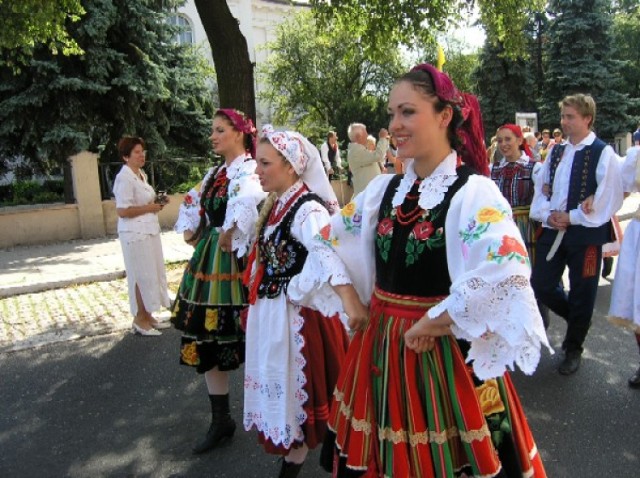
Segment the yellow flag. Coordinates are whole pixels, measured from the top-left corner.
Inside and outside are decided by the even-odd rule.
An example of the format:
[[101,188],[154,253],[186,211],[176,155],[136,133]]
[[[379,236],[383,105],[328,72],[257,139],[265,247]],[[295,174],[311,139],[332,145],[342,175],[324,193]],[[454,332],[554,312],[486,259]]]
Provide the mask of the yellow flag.
[[439,71],[442,71],[442,67],[446,62],[444,51],[440,44],[438,44],[437,47],[437,64],[436,66]]

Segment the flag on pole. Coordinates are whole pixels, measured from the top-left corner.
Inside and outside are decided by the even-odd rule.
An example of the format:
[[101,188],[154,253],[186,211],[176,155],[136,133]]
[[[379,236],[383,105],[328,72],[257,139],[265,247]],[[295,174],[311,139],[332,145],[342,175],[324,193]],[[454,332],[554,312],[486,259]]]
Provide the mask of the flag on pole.
[[440,71],[442,71],[443,66],[446,62],[444,51],[440,44],[438,44],[437,47],[437,61],[436,68]]

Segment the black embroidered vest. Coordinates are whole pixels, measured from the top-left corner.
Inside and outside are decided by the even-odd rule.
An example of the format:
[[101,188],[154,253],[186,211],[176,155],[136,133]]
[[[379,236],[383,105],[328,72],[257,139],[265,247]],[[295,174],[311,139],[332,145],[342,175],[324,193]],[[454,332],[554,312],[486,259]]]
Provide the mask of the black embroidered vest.
[[327,140],[328,152],[328,158],[332,168],[336,170],[336,159],[337,149],[338,147],[336,143],[335,149]]
[[[569,190],[567,200],[566,212],[576,209],[582,201],[596,192],[597,188],[596,170],[606,143],[596,137],[592,145],[587,145],[582,149],[575,152],[569,182]],[[578,225],[569,226],[562,241],[568,245],[602,245],[612,240],[612,232],[611,225],[609,221],[598,227],[586,227]],[[566,145],[562,144],[553,147],[550,168],[550,184],[552,188],[556,171],[565,149]],[[552,243],[558,231],[545,228],[542,235],[538,240],[542,243]]]
[[451,281],[448,271],[445,242],[446,237],[445,222],[452,198],[474,172],[469,166],[462,166],[457,169],[458,178],[448,189],[442,202],[429,211],[422,211],[417,220],[409,223],[402,218],[403,214],[408,214],[417,207],[419,197],[417,180],[400,207],[400,214],[392,205],[392,200],[403,176],[398,174],[391,180],[384,194],[380,208],[375,245],[376,275],[377,286],[382,290],[396,294],[426,297],[445,295],[449,293]]
[[221,227],[224,223],[226,212],[226,207],[228,200],[228,190],[229,180],[226,175],[226,169],[222,170],[219,166],[209,179],[201,192],[201,203],[209,220],[209,227]]
[[258,240],[259,241],[260,261],[264,266],[264,273],[257,292],[259,298],[274,298],[284,291],[285,295],[290,279],[301,272],[308,254],[307,250],[291,233],[291,227],[296,213],[303,204],[310,201],[315,201],[323,205],[325,204],[320,197],[313,193],[304,193],[292,206],[268,237],[265,237],[266,223],[261,229]]

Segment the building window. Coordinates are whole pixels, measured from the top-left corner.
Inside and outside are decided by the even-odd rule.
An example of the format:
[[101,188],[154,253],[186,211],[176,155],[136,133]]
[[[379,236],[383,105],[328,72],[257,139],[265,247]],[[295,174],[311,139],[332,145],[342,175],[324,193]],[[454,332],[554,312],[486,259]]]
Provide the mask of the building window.
[[175,42],[181,45],[190,45],[194,43],[193,38],[193,29],[190,20],[186,16],[177,14],[175,15],[171,15],[168,20],[169,24],[179,27],[179,31],[176,33]]

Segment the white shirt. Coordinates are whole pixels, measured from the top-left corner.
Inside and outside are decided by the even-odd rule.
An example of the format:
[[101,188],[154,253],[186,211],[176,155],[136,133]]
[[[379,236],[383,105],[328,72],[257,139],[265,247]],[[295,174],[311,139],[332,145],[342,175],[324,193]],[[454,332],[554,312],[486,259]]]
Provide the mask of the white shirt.
[[[326,172],[333,168],[332,167],[328,155],[329,151],[329,147],[326,141],[322,143],[320,148],[321,158]],[[342,170],[340,152],[338,147],[336,151],[335,160],[336,166],[338,170]]]
[[[606,223],[622,207],[623,197],[623,190],[619,164],[614,150],[608,144],[603,150],[596,169],[597,188],[594,197],[592,212],[588,214],[584,213],[579,206],[569,212],[570,224],[588,227],[598,227]],[[534,196],[530,212],[531,218],[542,222],[544,227],[551,228],[547,222],[552,211],[566,211],[571,172],[576,151],[580,151],[594,142],[596,138],[595,133],[591,132],[575,146],[569,141],[565,143],[565,149],[557,167],[554,179],[551,198],[547,198],[543,191],[544,184],[550,184],[550,165],[554,147],[552,147],[543,165],[536,182]]]
[[[117,208],[125,209],[134,206],[141,206],[146,205],[154,201],[156,194],[152,186],[148,184],[146,176],[142,170],[140,170],[140,176],[136,175],[129,166],[124,165],[116,176],[113,188]],[[160,227],[157,214],[153,213],[146,213],[135,217],[119,217],[118,222],[118,232],[135,232],[145,234],[160,234]]]

